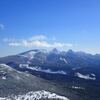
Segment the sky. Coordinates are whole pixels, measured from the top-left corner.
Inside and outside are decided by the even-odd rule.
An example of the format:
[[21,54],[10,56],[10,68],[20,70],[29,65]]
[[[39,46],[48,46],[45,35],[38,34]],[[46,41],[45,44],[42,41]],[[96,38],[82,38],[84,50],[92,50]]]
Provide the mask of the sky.
[[100,53],[100,45],[99,47],[100,41],[100,0],[0,0],[0,57],[15,54],[26,51],[32,49],[38,48],[43,49],[47,49],[58,48],[56,49],[67,51],[68,49],[72,49],[76,51],[83,51],[88,52],[93,54],[98,53]]

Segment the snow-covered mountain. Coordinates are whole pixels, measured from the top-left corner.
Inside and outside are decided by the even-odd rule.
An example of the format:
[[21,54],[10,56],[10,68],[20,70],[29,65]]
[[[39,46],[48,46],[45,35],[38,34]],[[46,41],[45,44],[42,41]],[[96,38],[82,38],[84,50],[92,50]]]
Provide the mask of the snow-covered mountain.
[[[63,74],[67,73],[72,70],[75,71],[72,69],[85,68],[89,67],[94,68],[94,65],[96,69],[97,68],[100,66],[100,56],[96,54],[96,55],[89,54],[82,52],[75,52],[71,50],[64,52],[66,51],[59,51],[56,49],[54,49],[50,51],[42,49],[34,49],[36,50],[31,50],[21,53],[17,55],[9,56],[0,58],[0,63],[4,63],[8,65],[9,65],[14,68],[23,70],[27,71],[28,70],[37,71],[41,72],[55,74],[53,73],[58,74],[59,74],[63,72]],[[90,73],[85,73],[88,74]]]
[[64,52],[66,51],[59,51],[56,49],[51,50],[53,51],[49,51],[42,49],[44,50],[38,49],[34,49],[36,50],[31,50],[21,53],[17,55],[9,56],[0,58],[0,62],[3,63],[16,62],[14,63],[20,64],[22,63],[27,64],[25,63],[44,66],[45,65],[50,66],[48,65],[52,66],[65,67],[65,66],[74,68],[75,67],[89,67],[98,66],[96,67],[100,66],[100,55],[95,54],[97,55],[88,54],[83,52],[75,52],[71,50]]
[[[12,88],[17,93],[15,93],[18,97],[20,88],[22,94],[24,90],[25,95],[26,94],[31,91],[36,92],[34,91],[39,91],[43,90],[62,95],[69,98],[71,100],[81,100],[79,97],[82,97],[83,99],[84,100],[96,100],[100,100],[100,55],[98,54],[94,55],[82,52],[76,52],[71,50],[67,51],[59,51],[56,49],[54,49],[50,51],[44,50],[37,49],[28,51],[15,55],[0,58],[0,62],[1,64],[0,66],[5,66],[5,65],[2,64],[6,64],[6,69],[6,70],[1,69],[5,67],[1,67],[0,78],[0,86],[4,86],[2,87],[5,89],[0,89],[0,94],[6,93],[6,89],[4,88],[6,85],[6,88],[11,92],[7,92],[11,94],[12,94]],[[5,72],[9,69],[9,73]],[[23,72],[25,74],[17,74]],[[78,99],[76,94],[78,94],[79,98],[78,96]],[[13,70],[13,71],[10,70],[14,69]],[[24,85],[21,84],[25,83],[24,84]],[[11,89],[8,88],[11,87]],[[94,94],[96,93],[98,93],[98,94]],[[92,89],[93,91],[90,90]],[[10,69],[9,67],[10,65]],[[52,83],[53,81],[53,85]]]
[[19,56],[22,56],[28,58],[29,60],[34,59],[35,55],[39,53],[45,53],[43,54],[48,53],[48,51],[44,49],[36,49],[34,50],[30,50],[19,54]]

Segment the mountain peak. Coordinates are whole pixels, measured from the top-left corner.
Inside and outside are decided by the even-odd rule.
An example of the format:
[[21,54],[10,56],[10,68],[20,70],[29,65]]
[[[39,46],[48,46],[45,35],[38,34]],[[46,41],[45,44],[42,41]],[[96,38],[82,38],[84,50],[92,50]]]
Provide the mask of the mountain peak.
[[70,49],[66,52],[69,53],[73,53],[74,51]]
[[53,48],[55,49],[52,49],[52,52],[58,54],[59,50],[58,52],[57,48]]

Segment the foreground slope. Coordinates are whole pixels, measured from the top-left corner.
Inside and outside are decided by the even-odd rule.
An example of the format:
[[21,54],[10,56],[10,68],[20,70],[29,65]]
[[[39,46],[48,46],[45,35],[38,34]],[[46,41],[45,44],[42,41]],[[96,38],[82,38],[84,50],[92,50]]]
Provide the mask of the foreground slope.
[[[0,100],[4,100],[13,95],[13,99],[7,99],[10,100],[17,100],[17,99],[14,98],[19,98],[18,100],[22,100],[21,97],[26,96],[26,97],[29,96],[30,93],[32,97],[34,97],[36,93],[43,93],[43,92],[45,93],[40,95],[46,95],[46,97],[48,97],[53,93],[57,93],[58,95],[55,94],[55,96],[60,98],[59,94],[60,95],[62,95],[61,97],[65,96],[66,100],[81,100],[81,98],[79,98],[76,94],[72,93],[67,90],[64,90],[59,86],[55,84],[40,78],[34,76],[29,74],[17,71],[16,70],[12,68],[7,65],[3,64],[0,64],[0,96],[2,99]],[[60,99],[63,100],[65,99]],[[25,100],[27,99],[23,99]],[[30,98],[29,100],[31,100]]]

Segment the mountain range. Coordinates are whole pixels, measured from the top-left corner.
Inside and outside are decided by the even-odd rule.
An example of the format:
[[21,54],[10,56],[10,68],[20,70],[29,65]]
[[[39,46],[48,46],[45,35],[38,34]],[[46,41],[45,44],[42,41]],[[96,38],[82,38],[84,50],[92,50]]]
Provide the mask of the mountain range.
[[[56,48],[50,51],[42,49],[36,49],[27,51],[19,54],[3,57],[0,58],[0,97],[8,98],[9,96],[14,95],[15,95],[13,99],[10,100],[12,100],[15,98],[19,98],[20,95],[20,100],[23,95],[29,96],[30,93],[34,94],[35,93],[41,93],[40,91],[51,94],[54,93],[63,97],[70,100],[100,100],[100,55],[98,54],[93,55],[91,54],[79,51],[80,52],[76,52],[72,50],[66,51],[58,51]],[[43,98],[39,100],[46,99],[44,98]],[[64,99],[59,98],[62,100]]]

